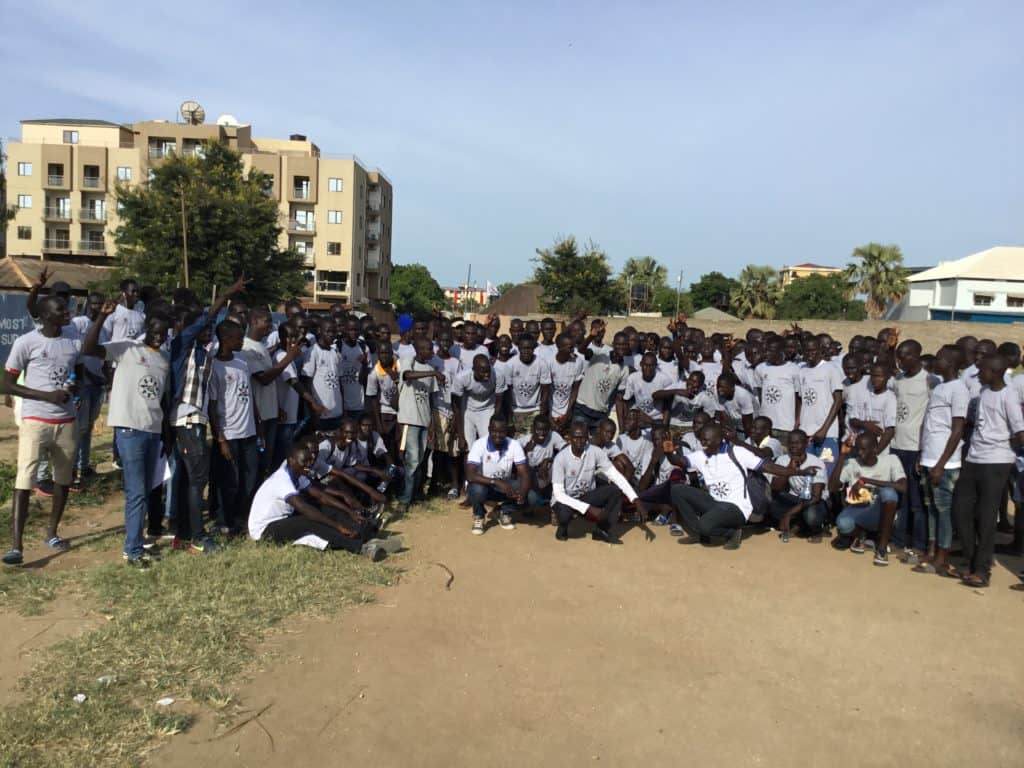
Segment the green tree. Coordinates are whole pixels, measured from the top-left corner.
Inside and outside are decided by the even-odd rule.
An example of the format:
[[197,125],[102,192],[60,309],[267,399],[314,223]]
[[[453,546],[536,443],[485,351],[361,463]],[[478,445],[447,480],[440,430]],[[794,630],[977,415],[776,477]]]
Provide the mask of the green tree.
[[168,291],[185,284],[183,232],[183,207],[187,237],[189,286],[201,297],[210,296],[213,286],[227,287],[241,271],[252,280],[246,291],[246,298],[254,304],[275,303],[302,292],[305,286],[303,259],[294,249],[280,250],[278,244],[282,224],[277,203],[263,192],[270,178],[255,170],[245,173],[240,155],[220,142],[211,142],[196,156],[173,155],[155,168],[148,183],[132,187],[122,185],[116,190],[120,222],[115,234],[122,275],[130,276]]
[[408,312],[414,315],[429,315],[435,305],[442,305],[445,299],[444,291],[425,266],[416,263],[406,265],[398,264],[393,266],[391,274],[391,302],[400,312]]
[[865,295],[866,310],[871,318],[879,318],[891,303],[900,300],[908,290],[907,272],[903,265],[903,256],[899,247],[893,244],[887,245],[872,242],[854,249],[851,257],[855,260],[848,264],[844,274],[850,295]]
[[770,319],[775,316],[775,306],[781,292],[777,270],[770,266],[747,265],[740,273],[737,286],[730,292],[730,308],[742,318],[757,318]]
[[497,285],[496,289],[499,295],[504,295],[508,291],[515,287],[518,284],[510,282],[504,282]]
[[587,241],[581,254],[575,238],[571,237],[556,240],[552,247],[536,250],[537,255],[532,261],[537,264],[532,282],[539,284],[543,290],[541,303],[545,311],[572,314],[582,310],[594,315],[617,305],[612,292],[611,271],[606,254],[593,241]]
[[655,304],[655,297],[658,290],[666,285],[667,269],[651,256],[637,258],[629,258],[621,270],[614,287],[614,296],[621,297],[621,302],[624,306],[628,293],[638,288],[646,289],[646,300],[631,304],[630,309],[637,311],[649,311]]
[[[674,316],[676,311],[677,302],[676,304],[677,297],[676,288],[664,285],[655,290],[654,294],[653,305],[654,310],[659,312],[664,316]],[[690,294],[686,292],[681,292],[679,296],[678,310],[685,312],[688,316],[692,314],[694,310]]]
[[[827,275],[813,274],[808,276],[794,280],[787,285],[776,306],[776,317],[785,320],[857,318],[850,318],[850,302],[847,298],[845,280],[839,275]],[[863,302],[860,308],[863,313]]]
[[739,284],[735,279],[729,278],[717,271],[713,271],[701,276],[698,282],[691,285],[690,294],[694,310],[698,310],[708,307],[715,307],[723,310],[727,309],[732,292]]

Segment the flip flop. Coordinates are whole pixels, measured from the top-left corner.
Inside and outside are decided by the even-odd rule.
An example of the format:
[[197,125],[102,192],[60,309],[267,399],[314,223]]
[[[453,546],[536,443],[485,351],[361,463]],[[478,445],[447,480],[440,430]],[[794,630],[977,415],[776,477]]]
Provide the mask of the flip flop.
[[59,536],[54,536],[46,540],[46,545],[50,548],[64,553],[70,549],[70,545],[66,540]]
[[934,565],[929,562],[923,562],[913,566],[914,567],[910,570],[915,573],[930,574],[937,574],[938,572]]
[[682,525],[678,524],[671,524],[669,527],[669,532],[671,536],[679,537],[684,535],[686,532]]
[[968,574],[963,577],[962,582],[965,586],[967,586],[978,589],[983,588],[987,588],[989,585],[989,579],[982,577],[977,574]]
[[953,579],[962,580],[965,574],[951,564],[947,563],[943,568],[937,570],[937,574],[942,577]]
[[11,549],[2,556],[2,562],[7,565],[19,565],[23,563],[23,555],[21,550]]

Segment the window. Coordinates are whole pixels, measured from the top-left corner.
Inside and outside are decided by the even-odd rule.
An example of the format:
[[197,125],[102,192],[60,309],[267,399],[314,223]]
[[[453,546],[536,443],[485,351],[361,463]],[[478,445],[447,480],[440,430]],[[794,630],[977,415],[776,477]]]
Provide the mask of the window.
[[74,130],[63,130],[63,143],[70,144],[78,144],[79,140],[79,132]]
[[340,256],[342,252],[341,246],[341,242],[327,242],[327,254],[334,256]]
[[1007,306],[1011,308],[1024,308],[1024,296],[1007,296]]
[[32,176],[32,162],[19,162],[17,166],[17,171],[19,176]]
[[99,166],[93,165],[85,165],[83,168],[83,187],[96,188],[100,186],[100,170]]
[[23,209],[28,209],[32,208],[32,196],[30,195],[20,194],[22,195],[18,195],[17,202],[17,207]]
[[988,294],[979,294],[975,293],[974,296],[974,306],[990,306],[993,302],[993,296]]
[[339,178],[332,177],[328,179],[328,188],[329,192],[343,192],[343,179]]
[[357,287],[361,286],[361,273],[357,273],[356,276],[356,283]]
[[336,210],[328,210],[328,224],[342,224],[342,211]]
[[132,171],[131,167],[126,167],[119,166],[117,169],[117,179],[120,181],[130,181],[132,177]]
[[17,238],[20,240],[27,240],[31,239],[31,226],[17,226]]

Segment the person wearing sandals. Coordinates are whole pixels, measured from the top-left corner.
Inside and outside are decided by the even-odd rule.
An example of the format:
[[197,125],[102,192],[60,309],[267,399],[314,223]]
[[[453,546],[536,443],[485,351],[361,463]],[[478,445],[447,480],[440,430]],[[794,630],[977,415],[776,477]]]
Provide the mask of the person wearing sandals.
[[856,440],[856,459],[850,456],[851,446],[847,441],[842,444],[840,450],[842,460],[836,463],[830,478],[830,491],[837,494],[842,486],[846,487],[845,506],[835,520],[843,543],[853,537],[848,550],[858,555],[865,551],[865,532],[876,533],[874,565],[888,566],[888,548],[900,495],[906,491],[906,479],[900,460],[893,454],[880,455],[878,439],[871,433],[863,433]]
[[941,382],[930,393],[921,428],[921,466],[927,482],[928,543],[926,556],[914,566],[913,572],[948,575],[950,570],[947,560],[952,543],[952,505],[953,495],[961,470],[966,418],[970,400],[970,392],[958,375],[958,363],[961,353],[955,346],[947,345],[942,347],[932,364],[932,372],[941,378]]
[[772,500],[767,513],[780,532],[779,537],[783,543],[789,542],[792,522],[795,517],[806,528],[812,542],[820,543],[822,528],[827,518],[827,510],[822,496],[827,484],[828,474],[824,461],[816,455],[808,453],[809,436],[802,430],[798,429],[790,432],[788,439],[789,466],[801,469],[813,468],[817,473],[811,476],[772,477],[771,482]]
[[500,501],[499,524],[503,529],[512,530],[515,526],[512,516],[513,509],[524,505],[530,488],[530,478],[526,455],[521,444],[508,438],[508,425],[504,416],[490,417],[487,436],[479,438],[470,448],[466,459],[467,497],[472,506],[473,518],[472,534],[477,535],[483,534],[486,512],[485,501]]
[[978,398],[976,418],[968,449],[953,496],[953,514],[962,543],[967,569],[960,574],[966,586],[987,587],[989,583],[1000,502],[1016,458],[1015,449],[1024,444],[1024,416],[1015,388],[1006,384],[1007,360],[999,354],[986,356],[980,360],[978,377],[983,387]]
[[[58,535],[58,527],[65,508],[77,446],[76,414],[72,391],[77,372],[81,373],[79,359],[82,347],[81,337],[70,321],[67,307],[62,299],[50,295],[38,304],[41,327],[17,338],[11,348],[4,373],[4,393],[23,398],[18,440],[18,463],[12,505],[12,548],[1,558],[5,565],[20,565],[23,561],[23,534],[28,515],[29,499],[35,484],[37,469],[44,450],[49,454],[54,484],[46,543],[52,550],[67,551],[68,543]],[[22,371],[25,375],[23,384],[17,383]]]

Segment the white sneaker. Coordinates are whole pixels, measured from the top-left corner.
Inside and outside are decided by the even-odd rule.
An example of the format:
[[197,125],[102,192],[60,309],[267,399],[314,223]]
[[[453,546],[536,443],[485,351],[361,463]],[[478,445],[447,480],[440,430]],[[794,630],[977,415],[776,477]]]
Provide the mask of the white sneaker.
[[472,532],[475,535],[482,535],[484,532],[484,519],[474,517],[473,521]]
[[506,530],[514,530],[516,526],[510,513],[502,512],[499,517],[499,523],[500,527]]

